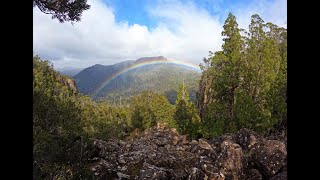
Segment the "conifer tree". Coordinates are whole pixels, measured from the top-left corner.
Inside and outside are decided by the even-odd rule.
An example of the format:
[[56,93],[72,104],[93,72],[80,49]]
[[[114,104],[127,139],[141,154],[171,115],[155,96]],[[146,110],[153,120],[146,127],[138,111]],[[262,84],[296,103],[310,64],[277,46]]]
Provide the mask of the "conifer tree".
[[181,133],[185,134],[189,134],[191,137],[195,137],[199,132],[199,128],[200,118],[197,111],[196,107],[189,99],[189,94],[186,86],[183,81],[183,83],[179,86],[179,90],[177,94],[176,104],[176,110],[174,116],[175,119],[177,123],[178,129]]
[[281,120],[286,118],[286,99],[287,95],[286,80],[287,73],[286,66],[287,61],[286,48],[286,29],[278,27],[271,23],[266,23],[256,14],[251,17],[251,23],[249,26],[249,32],[239,28],[235,17],[230,13],[224,24],[222,50],[214,53],[209,52],[209,58],[204,59],[205,65],[201,66],[203,72],[199,87],[198,106],[202,120],[202,124],[201,129],[205,136],[216,136],[228,132],[234,132],[242,128],[250,128],[259,132],[263,132],[274,124]]

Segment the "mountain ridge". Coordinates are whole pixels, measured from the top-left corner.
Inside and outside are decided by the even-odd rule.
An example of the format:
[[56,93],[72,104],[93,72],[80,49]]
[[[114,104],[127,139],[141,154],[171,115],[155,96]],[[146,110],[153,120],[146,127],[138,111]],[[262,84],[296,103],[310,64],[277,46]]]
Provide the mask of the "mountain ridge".
[[[145,90],[152,90],[158,93],[166,95],[170,102],[174,104],[177,88],[178,90],[178,85],[184,81],[189,89],[191,100],[195,101],[197,88],[197,84],[200,79],[200,72],[196,72],[196,71],[179,64],[169,63],[164,62],[171,62],[162,56],[156,56],[154,57],[143,57],[136,60],[127,60],[111,65],[105,65],[97,64],[84,69],[75,76],[74,77],[78,86],[79,92],[88,95],[96,100],[106,100],[117,101],[121,96],[124,100],[140,93]],[[155,64],[152,62],[158,62]]]

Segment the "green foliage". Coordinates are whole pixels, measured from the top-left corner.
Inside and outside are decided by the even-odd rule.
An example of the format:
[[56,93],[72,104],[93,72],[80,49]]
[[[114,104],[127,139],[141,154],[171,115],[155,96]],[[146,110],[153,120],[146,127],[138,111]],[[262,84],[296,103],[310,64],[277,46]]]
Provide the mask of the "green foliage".
[[183,83],[183,84],[179,86],[179,90],[178,90],[176,102],[175,102],[176,104],[180,102],[179,101],[183,100],[187,102],[190,100],[189,95],[189,93],[186,86],[184,82]]
[[81,95],[76,92],[72,85],[66,84],[68,77],[61,75],[53,69],[52,65],[47,61],[43,61],[37,56],[33,58],[33,135],[34,179],[70,179],[74,178],[79,179],[88,179],[90,177],[85,166],[86,161],[85,150],[89,138],[94,138],[107,139],[111,137],[116,138],[121,138],[126,136],[130,114],[126,107],[119,107],[111,106],[106,103],[95,103],[89,98]]
[[176,127],[175,123],[173,119],[174,110],[174,106],[169,103],[167,99],[163,96],[152,92],[153,91],[145,91],[140,94],[141,95],[135,96],[131,99],[130,107],[132,111],[131,114],[132,114],[131,123],[133,128],[139,128],[144,129],[149,128],[157,124],[158,123],[166,123],[171,127]]
[[[74,100],[76,93],[59,81],[56,80],[61,76],[53,70],[52,65],[50,65],[48,61],[41,61],[39,57],[34,57],[33,61],[33,141],[34,175],[34,179],[54,178],[62,174],[66,177],[71,177],[70,173],[74,173],[77,169],[81,169],[83,165],[82,163],[83,149],[87,138],[82,130],[81,111],[76,105]],[[61,168],[65,169],[65,171],[61,173]]]
[[189,101],[189,96],[186,85],[183,83],[179,88],[179,89],[176,101],[176,108],[174,116],[175,121],[176,120],[178,128],[179,131],[184,134],[188,134],[192,137],[196,137],[199,133],[200,118],[196,107],[193,103]]
[[93,101],[88,97],[84,96],[78,98],[78,107],[80,108],[83,121],[84,124],[83,127],[88,136],[101,139],[118,138],[124,138],[127,134],[129,128],[130,113],[127,107],[115,106],[110,105],[106,102],[97,103]]
[[54,0],[33,0],[33,7],[37,6],[40,10],[41,11],[46,14],[52,14],[52,19],[56,18],[62,23],[66,21],[72,21],[72,22],[76,21],[80,21],[82,12],[89,9],[90,5],[87,4],[87,0],[58,0],[60,1]]
[[202,133],[204,137],[215,137],[224,133],[225,131],[225,123],[227,119],[227,116],[225,112],[224,107],[217,103],[210,103],[206,108],[206,112],[205,116],[202,117],[201,130]]
[[208,59],[204,59],[204,65],[201,65],[203,72],[199,87],[198,105],[203,123],[201,128],[204,135],[208,137],[220,135],[227,132],[234,132],[242,128],[250,128],[259,132],[263,132],[270,127],[282,119],[286,117],[286,76],[287,72],[286,67],[287,60],[286,51],[286,29],[278,27],[271,23],[266,23],[257,15],[251,16],[251,22],[248,33],[238,27],[235,16],[230,13],[225,22],[222,34],[224,36],[222,50],[214,53],[210,53]]

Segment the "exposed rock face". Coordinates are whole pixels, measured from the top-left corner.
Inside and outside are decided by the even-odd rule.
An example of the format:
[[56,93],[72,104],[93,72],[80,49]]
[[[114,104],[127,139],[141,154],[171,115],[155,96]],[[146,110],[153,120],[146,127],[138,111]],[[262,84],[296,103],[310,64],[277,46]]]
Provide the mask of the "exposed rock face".
[[59,81],[70,89],[74,92],[78,92],[78,91],[75,80],[71,78],[64,76],[59,75],[56,77],[58,81]]
[[159,180],[179,179],[198,180],[243,180],[241,179],[256,180],[270,179],[279,180],[286,179],[286,161],[287,153],[285,143],[278,140],[271,140],[260,136],[254,132],[246,129],[241,130],[235,134],[230,134],[209,140],[205,139],[193,140],[188,139],[186,135],[179,135],[175,129],[171,129],[162,124],[158,125],[145,131],[138,137],[126,141],[108,140],[110,141],[93,140],[91,145],[88,149],[91,157],[89,167],[98,179],[123,179],[138,180],[142,179]]
[[76,83],[74,79],[68,78],[67,80],[66,78],[65,85],[66,85],[75,92],[79,91],[77,89]]

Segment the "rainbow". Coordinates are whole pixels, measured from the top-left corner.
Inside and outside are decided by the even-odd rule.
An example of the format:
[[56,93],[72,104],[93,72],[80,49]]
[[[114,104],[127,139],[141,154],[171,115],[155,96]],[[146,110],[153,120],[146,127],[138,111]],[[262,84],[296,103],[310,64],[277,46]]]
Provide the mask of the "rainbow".
[[145,66],[149,65],[160,64],[175,64],[180,65],[191,68],[192,69],[196,71],[200,71],[200,67],[191,63],[184,62],[173,60],[169,60],[165,61],[161,60],[152,60],[148,61],[139,63],[134,63],[133,65],[129,66],[118,72],[117,72],[103,81],[96,89],[93,93],[92,95],[95,97],[104,87],[114,79],[121,75],[122,74],[134,69]]

